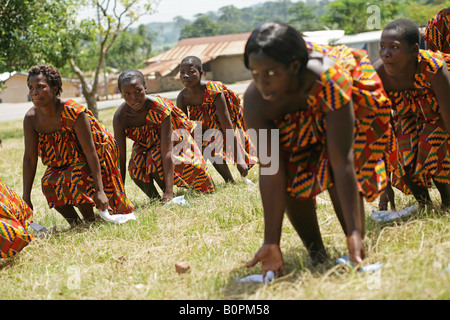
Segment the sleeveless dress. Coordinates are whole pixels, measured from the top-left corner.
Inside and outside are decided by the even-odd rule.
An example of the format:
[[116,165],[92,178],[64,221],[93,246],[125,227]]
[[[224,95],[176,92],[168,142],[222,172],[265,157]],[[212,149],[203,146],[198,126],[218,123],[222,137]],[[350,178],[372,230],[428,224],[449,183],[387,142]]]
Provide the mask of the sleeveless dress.
[[424,39],[427,44],[429,49],[433,51],[440,51],[446,53],[450,53],[450,8],[446,8],[438,12],[434,17],[430,19],[425,30]]
[[178,108],[168,99],[154,95],[156,99],[152,105],[146,117],[146,124],[141,126],[126,128],[125,132],[127,137],[134,141],[132,149],[132,153],[128,168],[130,176],[133,178],[147,183],[151,181],[151,175],[157,173],[162,181],[164,179],[161,152],[161,124],[164,119],[170,115],[172,116],[172,122],[173,130],[172,141],[176,137],[174,143],[173,151],[174,167],[174,185],[186,188],[191,188],[200,193],[212,193],[215,189],[205,161],[191,134],[193,128],[193,124],[182,111]]
[[109,200],[109,214],[125,214],[132,213],[134,206],[126,196],[122,180],[119,171],[118,148],[115,139],[107,130],[85,107],[72,100],[66,100],[61,116],[61,129],[51,134],[39,134],[38,152],[43,164],[48,167],[42,179],[42,189],[50,208],[66,205],[89,204],[95,205],[93,198],[95,194],[94,182],[85,156],[75,133],[74,126],[79,114],[83,112],[87,114],[90,124],[96,151],[99,158],[104,191]]
[[32,221],[33,217],[33,212],[29,206],[11,189],[0,180],[0,258],[8,258],[14,256],[32,241],[34,236],[27,232],[27,228]]
[[395,146],[393,132],[390,122],[390,116],[391,104],[384,91],[381,80],[371,64],[365,50],[351,49],[345,46],[334,47],[318,45],[307,41],[307,46],[310,51],[317,51],[336,59],[336,63],[322,74],[318,78],[310,90],[307,102],[307,108],[290,113],[275,121],[275,125],[280,131],[280,148],[284,151],[288,182],[287,191],[290,196],[299,199],[313,198],[320,193],[333,185],[331,167],[326,145],[326,123],[325,116],[329,113],[338,110],[352,100],[356,118],[355,129],[354,152],[358,187],[368,201],[372,201],[382,193],[387,184],[386,169],[388,159],[384,156],[387,152],[395,154]]
[[405,174],[403,167],[410,167],[413,179],[418,185],[428,188],[432,186],[432,178],[441,183],[450,183],[450,168],[449,135],[441,116],[438,102],[431,88],[431,82],[437,71],[443,67],[443,61],[446,61],[448,70],[450,73],[450,55],[421,49],[418,56],[418,66],[415,74],[414,89],[387,92],[393,104],[395,128],[398,144],[400,164],[394,174],[393,184],[405,193],[410,193],[401,177]]
[[[240,97],[219,81],[208,81],[206,85],[206,89],[203,97],[203,101],[201,105],[187,107],[190,120],[200,122],[201,124],[203,139],[203,148],[207,148],[211,151],[211,155],[218,158],[223,163],[233,164],[236,165],[236,161],[230,156],[225,155],[233,153],[232,144],[227,144],[226,133],[223,132],[219,119],[216,113],[216,108],[214,104],[215,99],[223,92],[224,94],[232,124],[236,133],[238,134],[238,139],[245,162],[249,169],[258,161],[255,147],[251,140],[246,127],[243,115],[243,109]],[[213,129],[218,130],[212,136],[208,136],[208,129]],[[226,148],[223,147],[225,144]]]

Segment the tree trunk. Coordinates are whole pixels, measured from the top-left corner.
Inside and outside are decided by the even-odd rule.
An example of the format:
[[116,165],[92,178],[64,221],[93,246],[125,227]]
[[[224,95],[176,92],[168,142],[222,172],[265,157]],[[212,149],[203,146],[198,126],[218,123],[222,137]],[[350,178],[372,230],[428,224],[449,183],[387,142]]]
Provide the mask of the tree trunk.
[[70,64],[73,70],[80,80],[82,87],[83,96],[84,96],[86,100],[87,108],[91,111],[94,116],[94,117],[98,119],[97,98],[97,86],[95,82],[91,89],[89,89],[86,79],[83,73],[80,69],[75,63],[73,59],[70,59]]

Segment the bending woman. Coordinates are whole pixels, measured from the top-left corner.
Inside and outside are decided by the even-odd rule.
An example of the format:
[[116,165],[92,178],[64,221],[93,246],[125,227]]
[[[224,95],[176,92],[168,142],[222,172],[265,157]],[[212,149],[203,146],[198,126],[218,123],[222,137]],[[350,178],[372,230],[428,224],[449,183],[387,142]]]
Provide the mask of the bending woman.
[[312,258],[317,262],[326,259],[326,252],[321,236],[315,208],[315,196],[328,189],[337,215],[345,233],[350,257],[353,262],[360,263],[365,256],[363,242],[365,230],[363,200],[361,193],[370,202],[381,194],[387,183],[384,174],[386,165],[382,157],[388,146],[388,140],[392,132],[389,122],[390,103],[383,90],[381,83],[364,50],[353,50],[344,46],[334,47],[305,43],[298,31],[286,24],[270,22],[253,31],[246,45],[244,57],[245,64],[252,73],[253,80],[244,96],[244,112],[248,126],[258,132],[258,142],[264,141],[262,134],[271,130],[279,130],[279,140],[271,141],[270,135],[264,139],[270,143],[266,150],[275,150],[279,155],[270,155],[280,166],[276,173],[264,174],[263,170],[270,165],[260,163],[260,189],[264,212],[264,243],[247,267],[251,267],[262,261],[263,273],[271,270],[277,273],[284,270],[284,263],[279,245],[281,236],[282,222],[285,211]]

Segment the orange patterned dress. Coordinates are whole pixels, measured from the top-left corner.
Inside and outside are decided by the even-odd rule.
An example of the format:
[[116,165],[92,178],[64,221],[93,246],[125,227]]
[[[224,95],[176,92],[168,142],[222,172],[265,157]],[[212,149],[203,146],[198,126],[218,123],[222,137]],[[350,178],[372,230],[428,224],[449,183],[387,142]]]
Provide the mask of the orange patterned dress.
[[147,183],[151,181],[151,175],[157,173],[162,181],[164,179],[160,144],[161,124],[164,119],[170,115],[172,116],[173,138],[175,134],[176,138],[173,149],[174,171],[174,184],[180,187],[191,188],[200,193],[210,193],[214,192],[214,184],[209,174],[207,165],[198,147],[195,143],[191,134],[193,128],[193,124],[182,111],[178,108],[168,99],[157,96],[153,96],[157,99],[152,105],[146,117],[146,124],[142,126],[126,128],[125,132],[127,137],[134,141],[128,169],[131,177]]
[[93,198],[95,194],[94,183],[86,158],[81,148],[74,130],[75,122],[80,113],[85,112],[89,120],[95,146],[100,163],[104,191],[109,200],[109,214],[128,214],[134,210],[134,206],[126,196],[122,180],[119,171],[117,143],[114,138],[85,107],[72,100],[67,100],[64,105],[61,116],[61,129],[51,134],[39,134],[38,151],[43,164],[48,167],[42,179],[42,189],[50,208],[66,205],[89,204],[95,205]]
[[450,53],[450,8],[445,8],[439,12],[429,21],[425,30],[424,39],[428,45],[428,49],[435,51],[440,51],[446,53]]
[[356,170],[359,188],[368,201],[372,201],[382,193],[387,184],[386,168],[391,160],[384,157],[387,152],[395,154],[395,146],[392,128],[390,124],[390,116],[391,104],[385,93],[380,79],[370,62],[366,51],[357,49],[351,49],[345,46],[332,47],[318,45],[307,41],[307,46],[310,51],[318,51],[336,60],[335,64],[320,76],[310,90],[306,108],[286,115],[275,121],[275,125],[280,131],[280,147],[285,153],[288,178],[287,192],[290,196],[300,199],[312,198],[333,185],[331,168],[326,145],[326,125],[325,116],[352,101],[356,115],[354,149]]
[[441,183],[450,183],[450,145],[449,134],[442,119],[437,99],[431,87],[431,82],[433,77],[439,69],[443,67],[443,61],[447,62],[447,67],[450,73],[450,54],[437,53],[427,50],[419,50],[418,65],[415,77],[415,89],[396,91],[389,91],[388,94],[393,104],[395,128],[398,144],[400,166],[394,172],[393,185],[409,195],[409,191],[401,177],[405,174],[402,167],[410,167],[413,179],[418,185],[428,188],[432,187],[432,178]]
[[0,258],[8,258],[14,256],[19,252],[33,240],[33,236],[27,232],[27,228],[32,221],[33,217],[33,212],[30,208],[14,191],[9,188],[0,180]]
[[[223,132],[219,119],[216,112],[216,108],[214,102],[217,97],[223,92],[224,93],[231,121],[238,139],[245,162],[249,169],[258,161],[255,147],[251,140],[246,127],[243,115],[243,109],[240,98],[233,91],[228,89],[224,84],[218,81],[207,81],[206,88],[201,105],[191,106],[187,107],[190,120],[200,122],[201,124],[203,139],[203,148],[207,148],[211,151],[211,155],[220,159],[221,162],[236,165],[236,161],[231,156],[227,157],[226,154],[232,154],[234,149],[232,144],[227,144],[226,133]],[[207,133],[212,133],[211,137]]]

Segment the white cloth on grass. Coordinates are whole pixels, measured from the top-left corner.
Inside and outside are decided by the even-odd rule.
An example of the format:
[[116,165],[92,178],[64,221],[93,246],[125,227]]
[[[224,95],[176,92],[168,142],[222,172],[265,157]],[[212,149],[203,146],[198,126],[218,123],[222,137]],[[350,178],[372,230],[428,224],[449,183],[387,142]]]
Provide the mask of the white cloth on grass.
[[130,220],[136,220],[136,216],[132,213],[126,214],[122,214],[110,215],[108,210],[102,211],[100,209],[99,213],[100,217],[104,220],[110,222],[117,223],[115,224],[120,224],[126,222]]
[[399,211],[384,211],[372,210],[370,214],[370,216],[374,221],[381,222],[387,222],[407,217],[418,210],[418,206],[414,205]]

